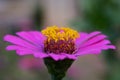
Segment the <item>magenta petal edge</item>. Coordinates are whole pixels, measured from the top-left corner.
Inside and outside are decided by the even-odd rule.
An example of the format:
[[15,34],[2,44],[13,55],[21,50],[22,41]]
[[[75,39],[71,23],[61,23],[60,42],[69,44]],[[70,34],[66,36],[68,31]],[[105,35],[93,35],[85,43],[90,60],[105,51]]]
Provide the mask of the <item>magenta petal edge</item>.
[[[75,32],[72,30],[68,28],[56,28],[54,27],[53,29],[52,28],[48,29],[48,30],[39,32],[40,31],[25,31],[17,32],[16,35],[11,35],[9,34],[4,36],[4,41],[11,43],[11,44],[6,47],[6,50],[10,51],[11,50],[15,50],[17,54],[21,56],[26,55],[32,55],[37,58],[43,58],[50,57],[56,61],[66,59],[73,59],[73,60],[77,59],[78,56],[80,56],[88,54],[100,54],[102,50],[115,49],[117,48],[113,45],[111,43],[107,38],[107,36],[98,31],[92,32],[91,33],[81,32],[78,33],[78,37],[74,37],[77,33]],[[69,36],[66,38],[67,34]],[[54,36],[55,34],[55,38],[54,40]],[[48,33],[47,32],[47,31],[50,32]],[[58,29],[59,31],[56,30]],[[72,32],[72,31],[73,31],[73,35]],[[50,33],[51,33],[51,35],[49,34]],[[72,39],[73,37],[73,41]],[[55,31],[57,32],[54,32]]]

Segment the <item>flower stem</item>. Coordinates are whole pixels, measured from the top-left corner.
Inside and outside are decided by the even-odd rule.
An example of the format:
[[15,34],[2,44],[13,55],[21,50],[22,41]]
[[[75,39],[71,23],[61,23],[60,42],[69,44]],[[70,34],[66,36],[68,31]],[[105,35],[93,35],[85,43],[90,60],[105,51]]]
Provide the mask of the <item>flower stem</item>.
[[62,80],[63,77],[59,77],[54,75],[51,75],[51,80]]
[[66,73],[66,72],[73,62],[74,60],[67,59],[56,61],[51,58],[45,58],[44,61],[45,64],[48,70],[48,71],[51,75],[52,80],[62,80],[63,77],[64,79],[64,77]]

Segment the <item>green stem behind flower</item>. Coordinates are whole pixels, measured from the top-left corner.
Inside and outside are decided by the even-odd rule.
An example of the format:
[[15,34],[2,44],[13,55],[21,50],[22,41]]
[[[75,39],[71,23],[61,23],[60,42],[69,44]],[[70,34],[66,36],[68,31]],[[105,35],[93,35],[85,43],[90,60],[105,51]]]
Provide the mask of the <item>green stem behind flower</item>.
[[53,75],[51,75],[51,79],[54,80],[63,80],[61,79],[65,76],[61,76],[57,75],[59,76]]
[[56,61],[51,58],[45,58],[44,61],[45,65],[47,66],[48,70],[51,75],[52,80],[63,80],[61,79],[65,76],[66,72],[73,62],[73,60],[67,59]]

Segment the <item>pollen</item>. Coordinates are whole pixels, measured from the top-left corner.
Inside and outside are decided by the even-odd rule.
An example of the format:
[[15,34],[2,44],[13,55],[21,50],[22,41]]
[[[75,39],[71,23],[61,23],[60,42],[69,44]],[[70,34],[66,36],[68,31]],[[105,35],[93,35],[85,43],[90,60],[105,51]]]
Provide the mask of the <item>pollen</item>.
[[51,39],[56,41],[57,42],[59,40],[66,40],[67,41],[69,39],[73,39],[74,40],[79,36],[78,32],[70,28],[65,27],[61,27],[54,26],[50,27],[45,28],[47,29],[42,30],[42,34],[44,34],[50,42]]
[[79,33],[77,31],[67,27],[63,27],[51,26],[53,27],[48,27],[45,29],[41,31],[43,35],[45,35],[47,38],[44,43],[44,51],[50,53],[57,53],[55,54],[62,53],[67,53],[71,54],[76,50],[75,43],[74,42],[77,37],[78,39]]

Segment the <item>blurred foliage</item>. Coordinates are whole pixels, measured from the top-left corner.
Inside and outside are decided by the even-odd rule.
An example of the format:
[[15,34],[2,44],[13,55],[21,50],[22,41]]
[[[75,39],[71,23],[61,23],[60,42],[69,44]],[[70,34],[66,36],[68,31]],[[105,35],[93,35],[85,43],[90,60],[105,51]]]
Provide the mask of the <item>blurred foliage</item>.
[[34,8],[33,20],[35,25],[35,29],[38,30],[40,30],[42,28],[44,20],[43,8],[39,5],[39,0],[37,0],[36,3],[35,10]]
[[[120,5],[120,0],[79,0],[78,2],[80,15],[79,15],[80,17],[74,21],[72,25],[76,26],[78,28],[83,31],[100,31],[105,34],[109,36],[109,39],[113,42],[111,43],[116,44],[116,41],[120,38],[119,34],[120,34]],[[105,51],[104,53],[106,61],[108,64],[108,70],[109,70],[107,75],[106,80],[120,80],[120,71],[119,66],[120,68],[120,62],[117,56],[117,53],[116,52],[112,50],[107,50],[109,51]]]
[[[16,27],[20,25],[16,23],[17,24],[11,24],[7,25],[7,29],[3,27],[3,28],[0,27],[1,32],[0,33],[1,33],[0,36],[0,80],[36,80],[40,79],[41,80],[45,80],[43,79],[48,80],[49,78],[49,76],[44,72],[48,72],[46,71],[45,70],[45,69],[33,71],[29,70],[30,71],[25,70],[21,70],[18,66],[18,61],[22,58],[20,57],[19,56],[15,54],[15,51],[11,51],[9,52],[4,49],[8,43],[6,43],[3,41],[3,37],[6,33],[9,34],[14,34],[14,36],[16,32],[20,31],[20,28],[22,27],[17,28],[19,27]],[[36,2],[36,5],[33,11],[34,11],[32,17],[33,21],[32,19],[33,23],[30,24],[35,24],[32,26],[36,26],[31,28],[34,30],[40,30],[44,20],[43,19],[43,11],[41,7],[39,6],[39,2]],[[36,0],[38,1],[40,0]],[[26,55],[25,57],[27,57]],[[47,75],[48,77],[46,77]],[[40,75],[42,76],[39,76]]]

